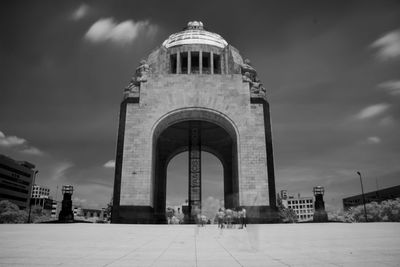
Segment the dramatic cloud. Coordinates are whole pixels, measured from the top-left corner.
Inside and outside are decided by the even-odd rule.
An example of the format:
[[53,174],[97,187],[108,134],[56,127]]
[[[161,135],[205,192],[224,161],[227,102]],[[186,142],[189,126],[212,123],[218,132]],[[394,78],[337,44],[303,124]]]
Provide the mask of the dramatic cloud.
[[400,56],[400,30],[396,30],[388,33],[374,42],[371,46],[377,49],[378,57],[383,60],[386,60],[394,58]]
[[382,118],[379,123],[380,125],[385,126],[391,126],[395,124],[395,121],[392,116],[388,116],[383,118]]
[[115,160],[110,160],[107,162],[103,165],[105,168],[115,168]]
[[44,152],[35,147],[29,145],[26,139],[21,138],[16,136],[7,136],[2,132],[0,130],[0,146],[12,148],[17,151],[21,153],[26,154],[40,156],[44,155]]
[[400,95],[400,80],[392,80],[381,83],[378,86],[381,88],[385,89],[389,94],[394,95]]
[[54,165],[54,168],[51,174],[51,178],[54,180],[63,181],[61,180],[66,180],[66,179],[65,175],[67,170],[73,166],[73,164],[69,162],[61,162],[59,163]]
[[23,144],[26,143],[26,140],[22,138],[20,138],[16,136],[5,136],[5,134],[4,133],[0,131],[0,146],[9,147],[18,146]]
[[124,21],[120,23],[116,23],[113,18],[103,18],[94,23],[85,34],[85,39],[95,43],[104,42],[108,42],[108,41],[119,44],[126,44],[131,43],[137,38],[140,33],[145,32],[148,34],[154,34],[155,32],[156,26],[152,25],[147,21],[141,21],[135,22],[131,20]]
[[361,119],[365,119],[377,116],[377,115],[381,114],[386,111],[389,107],[390,105],[386,103],[379,103],[381,104],[372,105],[365,108],[359,112],[356,116],[356,118]]
[[27,154],[40,156],[44,155],[44,152],[35,147],[28,147],[26,148],[22,150],[21,149],[21,153]]
[[82,4],[72,13],[71,18],[76,21],[77,21],[83,18],[88,14],[89,10],[89,6],[85,4]]
[[74,205],[78,206],[79,207],[85,206],[86,202],[87,204],[87,199],[83,199],[78,197],[74,197],[73,200]]
[[381,139],[380,138],[375,136],[372,136],[367,138],[367,142],[370,144],[377,144],[381,142]]

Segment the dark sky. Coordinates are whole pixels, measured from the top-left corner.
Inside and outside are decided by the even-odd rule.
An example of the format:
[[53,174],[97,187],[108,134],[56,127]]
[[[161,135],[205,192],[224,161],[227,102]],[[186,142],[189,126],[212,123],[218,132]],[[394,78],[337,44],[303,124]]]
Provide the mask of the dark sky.
[[[203,22],[207,30],[218,33],[239,50],[243,57],[250,59],[267,89],[271,106],[277,190],[287,189],[291,194],[312,195],[312,186],[321,185],[326,188],[325,202],[328,208],[339,208],[343,197],[361,193],[357,169],[363,174],[365,191],[369,191],[399,184],[400,172],[400,1],[150,1],[2,1],[0,11],[0,153],[36,164],[40,172],[37,179],[38,184],[50,187],[54,196],[57,185],[72,184],[76,187],[74,199],[85,207],[102,207],[111,199],[114,171],[107,162],[114,159],[118,124],[118,113],[123,91],[140,60],[156,48],[171,34],[183,29],[188,21],[199,20]],[[185,179],[186,160],[181,154],[170,166],[170,195],[180,195],[183,202],[185,194],[179,187]],[[220,163],[210,156],[205,156],[207,171],[207,184],[222,188]],[[206,189],[202,198],[220,198],[220,192]]]

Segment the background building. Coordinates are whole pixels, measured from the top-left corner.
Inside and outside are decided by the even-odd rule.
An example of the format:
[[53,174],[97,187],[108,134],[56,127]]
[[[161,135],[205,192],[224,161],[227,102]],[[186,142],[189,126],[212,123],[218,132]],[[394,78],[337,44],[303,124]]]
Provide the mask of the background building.
[[[392,187],[391,187],[374,191],[370,192],[364,194],[366,203],[374,202],[380,202],[386,200],[398,198],[400,198],[400,185]],[[351,207],[361,205],[363,204],[362,195],[363,194],[361,194],[349,197],[343,199],[343,206],[345,210]]]
[[61,202],[57,202],[56,200],[52,200],[51,217],[52,218],[58,218],[58,215],[61,209]]
[[29,205],[30,198],[31,194],[31,186],[34,178],[35,172],[35,165],[25,161],[17,161],[3,155],[0,155],[0,200],[8,200],[18,205],[20,209],[26,209]]
[[[50,189],[45,187],[34,184],[32,188],[31,201],[31,205],[38,205],[44,208],[46,199],[49,199],[50,193]],[[50,204],[51,206],[51,203]]]
[[297,197],[293,196],[288,196],[286,190],[282,190],[281,195],[282,203],[285,208],[289,208],[293,210],[294,210],[297,215],[299,223],[300,222],[311,221],[313,220],[314,210],[314,198],[312,197],[301,197],[299,193]]

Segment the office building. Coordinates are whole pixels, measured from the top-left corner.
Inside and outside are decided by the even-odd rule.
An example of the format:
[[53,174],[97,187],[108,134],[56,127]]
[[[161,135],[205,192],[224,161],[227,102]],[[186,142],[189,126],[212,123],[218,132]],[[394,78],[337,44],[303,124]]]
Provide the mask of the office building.
[[314,209],[314,198],[312,197],[301,197],[299,193],[297,197],[288,195],[286,190],[282,190],[281,195],[282,203],[285,208],[289,208],[293,210],[296,214],[299,222],[313,221]]
[[35,165],[32,164],[26,161],[17,161],[6,156],[0,154],[0,200],[8,200],[16,204],[21,209],[26,209],[28,208],[31,195],[31,188],[35,173]]

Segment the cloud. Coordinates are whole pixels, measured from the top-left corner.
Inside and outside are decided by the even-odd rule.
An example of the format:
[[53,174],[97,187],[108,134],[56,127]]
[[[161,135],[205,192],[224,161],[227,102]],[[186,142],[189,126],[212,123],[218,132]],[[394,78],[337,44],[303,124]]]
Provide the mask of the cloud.
[[356,116],[357,119],[365,119],[377,116],[377,115],[381,114],[387,110],[390,106],[389,104],[385,103],[379,103],[381,104],[372,105],[365,108],[360,111]]
[[0,131],[0,146],[9,147],[18,146],[26,143],[26,140],[22,138],[20,138],[16,136],[5,136],[5,134],[4,133]]
[[377,144],[381,142],[381,139],[380,138],[375,136],[372,136],[367,138],[367,143],[370,144]]
[[133,42],[137,38],[140,33],[145,32],[153,35],[156,31],[157,26],[149,24],[149,21],[141,21],[135,22],[132,20],[127,20],[120,23],[115,22],[114,18],[102,18],[94,23],[85,34],[84,38],[89,41],[94,43],[107,42],[112,42],[118,44],[128,44]]
[[86,202],[87,204],[87,199],[83,199],[78,197],[74,197],[73,200],[72,199],[74,205],[80,207],[85,206]]
[[400,80],[391,80],[379,84],[378,86],[383,89],[387,91],[389,94],[394,95],[400,95]]
[[26,148],[22,150],[21,149],[21,153],[27,154],[40,156],[44,155],[44,152],[35,147],[28,147]]
[[51,178],[54,180],[56,180],[60,181],[65,180],[66,177],[65,176],[67,170],[73,166],[73,164],[69,162],[61,162],[57,164],[56,164],[51,174]]
[[202,203],[202,214],[206,215],[207,217],[208,218],[212,220],[215,216],[216,212],[220,209],[218,208],[224,207],[224,201],[213,197],[212,196],[208,196]]
[[115,160],[110,160],[106,162],[103,166],[106,168],[115,168]]
[[385,126],[391,126],[395,124],[395,121],[392,116],[388,116],[383,118],[382,118],[379,123],[380,125]]
[[16,150],[21,153],[26,154],[40,156],[44,155],[44,152],[37,148],[29,145],[26,139],[15,136],[6,136],[4,133],[0,131],[0,146],[12,148]]
[[88,14],[89,10],[90,9],[88,5],[84,4],[82,4],[72,13],[71,18],[76,21],[77,21],[83,18]]
[[383,60],[386,60],[394,58],[400,56],[400,30],[396,30],[386,34],[374,42],[371,46],[372,47],[377,49],[378,57]]

